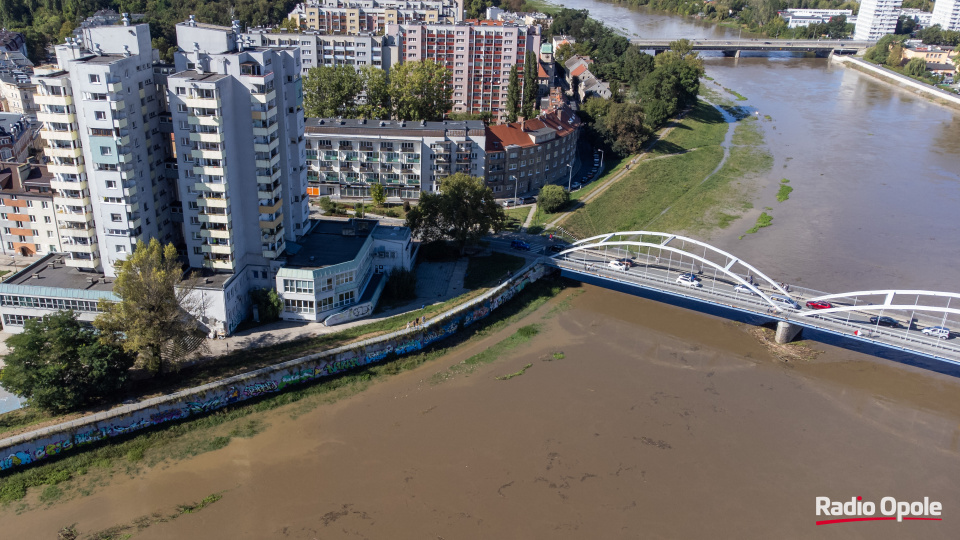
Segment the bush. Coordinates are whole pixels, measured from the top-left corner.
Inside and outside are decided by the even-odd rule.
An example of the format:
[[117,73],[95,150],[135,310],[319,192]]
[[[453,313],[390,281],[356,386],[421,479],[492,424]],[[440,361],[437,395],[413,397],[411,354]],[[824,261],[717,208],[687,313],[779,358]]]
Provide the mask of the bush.
[[320,206],[323,211],[328,214],[334,214],[338,213],[338,204],[331,200],[329,196],[325,196],[319,199]]
[[569,200],[569,195],[562,187],[555,185],[546,185],[541,189],[537,204],[547,213],[552,213],[562,208]]
[[415,271],[398,268],[394,268],[389,275],[383,293],[383,298],[385,302],[390,303],[409,300],[416,298],[416,287],[417,279]]
[[411,208],[411,206],[410,202],[405,200],[403,203],[403,208],[405,213],[408,212],[410,212]]
[[257,306],[259,318],[261,323],[268,323],[279,319],[283,308],[283,304],[282,300],[275,289],[260,288],[251,290],[250,294],[252,302]]

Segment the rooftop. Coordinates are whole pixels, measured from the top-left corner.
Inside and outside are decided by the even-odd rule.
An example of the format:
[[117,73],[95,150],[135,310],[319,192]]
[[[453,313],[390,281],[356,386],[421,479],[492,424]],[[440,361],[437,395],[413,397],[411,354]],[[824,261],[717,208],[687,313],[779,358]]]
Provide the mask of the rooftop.
[[105,279],[103,275],[90,272],[82,272],[75,268],[66,266],[62,261],[67,257],[62,254],[52,254],[46,256],[10,277],[3,282],[6,285],[16,285],[109,292],[113,291],[113,278]]
[[293,242],[288,242],[287,268],[298,269],[318,269],[351,261],[356,258],[367,238],[377,224],[377,220],[350,219],[349,221],[321,220],[312,220],[312,228],[295,244],[299,249],[293,250]]
[[411,236],[411,231],[408,227],[398,226],[392,226],[378,225],[373,233],[373,238],[384,240],[392,240],[401,241],[409,239]]
[[222,79],[230,77],[229,75],[216,73],[199,73],[194,70],[186,70],[170,75],[169,78],[185,79],[197,82],[215,82]]
[[482,133],[485,127],[483,122],[478,120],[455,121],[451,120],[427,122],[388,120],[383,121],[358,119],[314,118],[307,118],[305,122],[305,133],[330,134],[369,134],[371,130],[377,130],[378,135],[384,130],[391,132],[383,136],[401,136],[406,135],[423,136],[425,132],[436,132],[441,133],[449,130],[470,131],[478,131]]

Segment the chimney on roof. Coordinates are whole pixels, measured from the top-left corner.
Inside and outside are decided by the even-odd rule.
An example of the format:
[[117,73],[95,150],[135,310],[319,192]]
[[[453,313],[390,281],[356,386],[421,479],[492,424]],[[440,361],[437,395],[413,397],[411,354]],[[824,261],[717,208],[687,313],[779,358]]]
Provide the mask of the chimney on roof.
[[129,13],[122,13],[122,20],[123,26],[129,26],[130,24]]

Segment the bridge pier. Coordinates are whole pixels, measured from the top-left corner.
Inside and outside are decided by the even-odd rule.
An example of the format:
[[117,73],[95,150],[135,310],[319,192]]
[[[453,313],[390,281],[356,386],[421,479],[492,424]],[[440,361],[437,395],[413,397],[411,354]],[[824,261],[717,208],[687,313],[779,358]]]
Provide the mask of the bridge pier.
[[776,343],[781,344],[786,344],[793,340],[801,332],[802,328],[801,326],[784,321],[778,321],[775,338]]
[[739,58],[740,56],[740,50],[723,50],[722,52],[725,57],[730,57]]

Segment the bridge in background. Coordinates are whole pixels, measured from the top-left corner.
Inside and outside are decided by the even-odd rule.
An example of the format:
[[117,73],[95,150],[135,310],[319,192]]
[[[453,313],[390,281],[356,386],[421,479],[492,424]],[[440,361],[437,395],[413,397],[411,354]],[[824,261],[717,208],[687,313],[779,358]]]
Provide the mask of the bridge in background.
[[[719,51],[728,56],[739,57],[741,51],[754,51],[771,52],[775,51],[796,52],[811,52],[821,57],[833,54],[856,54],[875,44],[875,42],[846,40],[805,40],[749,39],[738,39],[736,40],[690,40],[693,50],[700,51]],[[651,50],[657,53],[670,49],[670,43],[676,40],[658,39],[635,39],[630,41],[645,50]]]
[[[560,270],[563,276],[599,286],[757,325],[776,324],[776,342],[786,343],[804,331],[804,337],[960,377],[960,344],[954,331],[943,340],[923,331],[935,327],[960,328],[960,294],[935,291],[904,290],[859,291],[844,293],[825,293],[778,282],[755,267],[729,253],[693,238],[655,231],[626,231],[606,234],[576,241],[545,261]],[[883,326],[887,319],[895,320],[896,326]],[[818,309],[809,308],[812,302]]]

